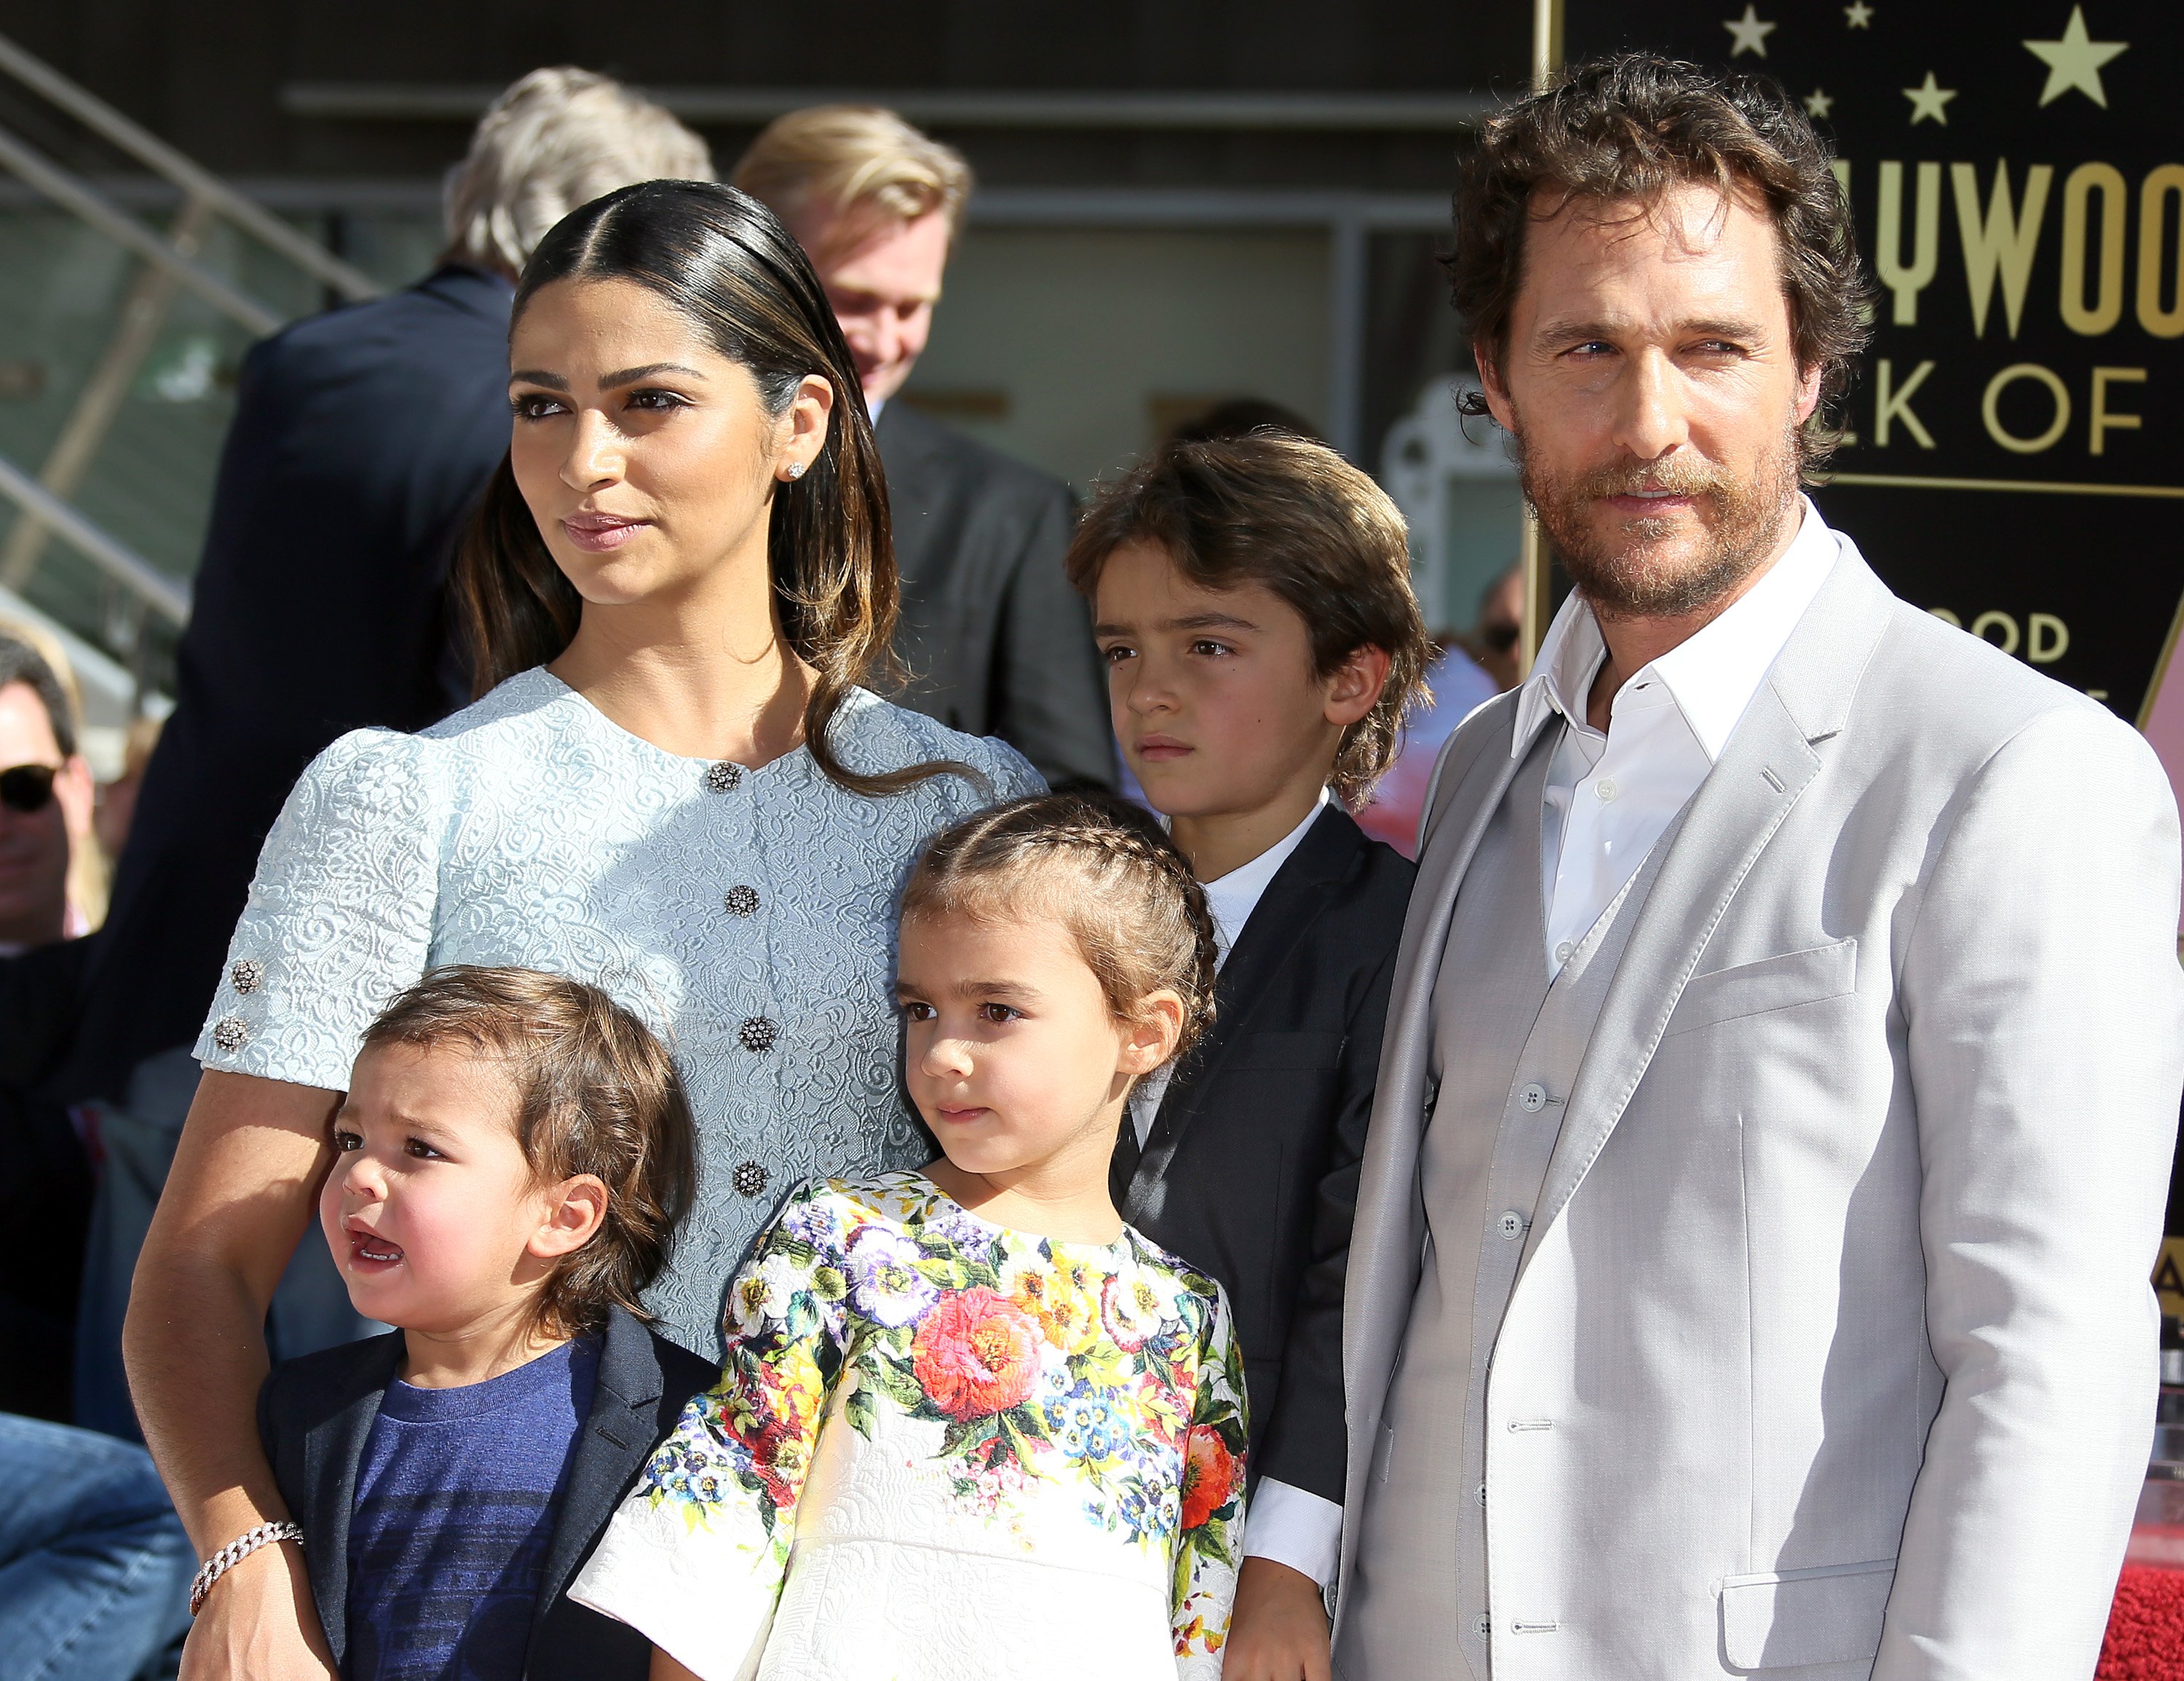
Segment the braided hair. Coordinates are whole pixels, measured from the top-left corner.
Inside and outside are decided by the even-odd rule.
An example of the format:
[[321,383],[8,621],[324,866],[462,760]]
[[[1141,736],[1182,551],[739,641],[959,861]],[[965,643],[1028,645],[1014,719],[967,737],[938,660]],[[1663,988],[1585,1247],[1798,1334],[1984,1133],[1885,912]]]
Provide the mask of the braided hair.
[[1173,1058],[1182,1058],[1201,1038],[1212,1020],[1217,957],[1216,932],[1205,894],[1189,863],[1163,829],[1141,808],[1106,793],[1075,791],[1023,798],[989,809],[939,833],[917,859],[904,894],[902,916],[963,914],[989,916],[1033,906],[1056,916],[1068,927],[1117,1020],[1131,1020],[1147,995],[1163,987],[1174,990],[1184,1002],[1184,1022]]

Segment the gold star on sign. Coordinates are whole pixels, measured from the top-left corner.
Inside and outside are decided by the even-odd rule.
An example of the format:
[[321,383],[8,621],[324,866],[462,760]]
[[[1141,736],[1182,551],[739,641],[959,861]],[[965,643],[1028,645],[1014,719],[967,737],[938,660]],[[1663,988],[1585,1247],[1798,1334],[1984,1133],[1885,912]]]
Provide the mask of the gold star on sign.
[[1830,117],[1834,99],[1822,90],[1816,88],[1811,94],[1805,96],[1802,102],[1809,117],[1816,120],[1825,120]]
[[2024,41],[2022,44],[2048,66],[2048,75],[2039,103],[2043,107],[2073,89],[2082,92],[2105,109],[2107,103],[2099,69],[2127,49],[2129,42],[2091,41],[2081,7],[2075,5],[2061,39],[2051,41]]
[[1734,42],[1731,53],[1732,58],[1748,51],[1763,58],[1767,57],[1765,36],[1779,26],[1774,22],[1758,20],[1753,3],[1747,3],[1741,19],[1724,21],[1722,26],[1731,33]]
[[1874,8],[1863,0],[1853,0],[1853,3],[1843,8],[1847,22],[1847,27],[1852,29],[1869,29],[1869,21],[1874,14]]
[[1914,125],[1929,119],[1942,125],[1947,125],[1946,103],[1957,97],[1957,91],[1943,89],[1937,86],[1934,73],[1929,70],[1920,87],[1902,89],[1903,95],[1912,102],[1913,109],[1910,122]]

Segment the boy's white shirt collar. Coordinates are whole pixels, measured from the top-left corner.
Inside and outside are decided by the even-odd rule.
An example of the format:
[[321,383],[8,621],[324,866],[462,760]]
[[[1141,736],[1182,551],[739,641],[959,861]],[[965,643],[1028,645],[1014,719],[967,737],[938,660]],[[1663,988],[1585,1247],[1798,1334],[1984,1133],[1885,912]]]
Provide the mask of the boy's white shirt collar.
[[[1800,529],[1784,554],[1741,598],[1691,637],[1625,680],[1611,704],[1611,713],[1620,710],[1646,682],[1658,678],[1671,696],[1708,760],[1716,760],[1761,682],[1829,575],[1839,552],[1836,538],[1808,498],[1799,496]],[[1606,645],[1591,608],[1574,591],[1557,615],[1519,697],[1511,755],[1520,756],[1551,713],[1557,713],[1584,727],[1591,685],[1606,656]]]
[[[1216,930],[1216,966],[1218,971],[1271,882],[1329,803],[1329,793],[1323,786],[1312,810],[1290,832],[1256,858],[1212,882],[1201,883]],[[1128,1118],[1142,1147],[1146,1140],[1169,1083],[1172,1064],[1146,1077],[1132,1093],[1128,1105]],[[1167,816],[1162,816],[1163,827],[1172,827]]]
[[1311,810],[1294,829],[1262,854],[1221,877],[1202,884],[1216,927],[1218,962],[1223,962],[1263,893],[1330,801],[1330,792],[1323,786]]

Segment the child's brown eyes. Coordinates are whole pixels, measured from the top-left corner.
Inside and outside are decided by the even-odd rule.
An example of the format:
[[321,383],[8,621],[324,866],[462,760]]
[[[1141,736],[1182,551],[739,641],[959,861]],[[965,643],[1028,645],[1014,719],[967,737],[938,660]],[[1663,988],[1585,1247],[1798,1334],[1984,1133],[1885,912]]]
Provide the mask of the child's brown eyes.
[[337,1131],[332,1135],[332,1144],[338,1153],[349,1153],[360,1149],[362,1144],[360,1136],[350,1132]]
[[994,1025],[1001,1025],[1021,1018],[1021,1012],[1011,1007],[989,1002],[981,1006],[980,1013],[983,1019]]

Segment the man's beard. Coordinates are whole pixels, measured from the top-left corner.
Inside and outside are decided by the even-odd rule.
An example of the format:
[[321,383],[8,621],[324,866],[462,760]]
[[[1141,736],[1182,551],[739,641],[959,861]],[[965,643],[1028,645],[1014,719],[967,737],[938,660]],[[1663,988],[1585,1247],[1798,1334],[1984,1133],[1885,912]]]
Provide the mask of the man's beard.
[[[1793,429],[1759,460],[1750,479],[1741,479],[1718,464],[1695,458],[1599,468],[1564,479],[1554,476],[1518,443],[1522,489],[1574,582],[1598,615],[1608,618],[1681,617],[1697,613],[1730,593],[1772,554],[1794,509],[1801,464],[1798,435]],[[1656,558],[1653,548],[1672,536],[1681,521],[1641,517],[1624,522],[1619,534],[1604,534],[1585,518],[1596,499],[1646,491],[1665,491],[1698,498],[1710,505],[1713,518],[1701,527],[1698,553],[1674,562]]]

